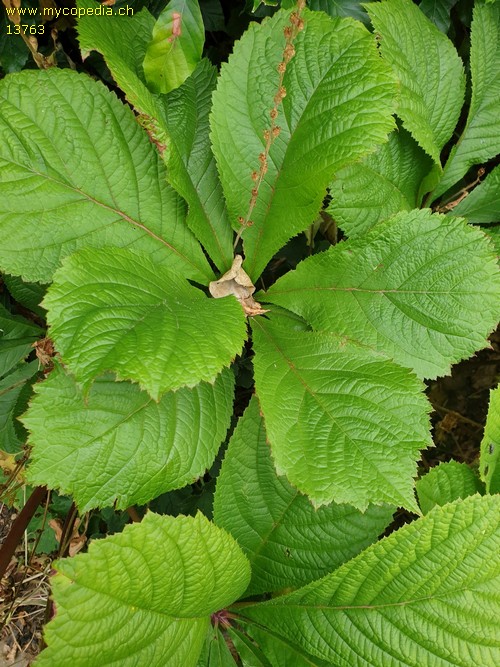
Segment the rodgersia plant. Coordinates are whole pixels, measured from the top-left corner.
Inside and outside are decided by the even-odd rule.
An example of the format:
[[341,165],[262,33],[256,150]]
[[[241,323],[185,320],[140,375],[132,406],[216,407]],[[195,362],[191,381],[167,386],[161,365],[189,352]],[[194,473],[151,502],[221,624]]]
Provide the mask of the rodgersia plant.
[[[77,24],[82,55],[101,52],[127,104],[90,76],[68,70],[24,71],[0,82],[1,268],[18,292],[48,285],[42,304],[56,355],[52,372],[34,385],[34,396],[21,420],[29,435],[28,481],[72,496],[81,513],[97,508],[139,506],[196,481],[212,466],[232,422],[236,371],[252,360],[255,391],[229,438],[209,515],[171,517],[152,512],[120,533],[91,543],[87,553],[57,562],[53,586],[56,614],[45,630],[47,646],[35,664],[55,666],[338,665],[486,666],[499,663],[497,624],[499,609],[497,434],[498,414],[493,400],[481,458],[481,482],[466,465],[440,465],[414,488],[420,451],[432,445],[423,380],[449,373],[451,365],[483,348],[499,317],[500,285],[495,249],[500,167],[493,167],[471,193],[461,180],[500,153],[500,4],[476,2],[471,29],[468,116],[459,136],[454,137],[467,90],[464,65],[451,41],[411,0],[386,0],[365,5],[375,34],[355,19],[327,16],[328,3],[287,3],[270,18],[250,25],[219,73],[203,56],[203,20],[196,1],[172,0],[156,21],[145,8],[132,17],[83,15]],[[16,415],[19,383],[35,376],[36,365],[22,362],[40,331],[5,315],[4,320],[23,339],[4,374],[7,416]],[[322,230],[323,247],[281,277],[263,271],[291,238],[306,231],[310,240]],[[378,542],[397,506],[421,516]],[[79,8],[93,9],[93,0],[79,0]],[[335,244],[335,223],[345,232]],[[21,446],[10,430],[12,451]]]

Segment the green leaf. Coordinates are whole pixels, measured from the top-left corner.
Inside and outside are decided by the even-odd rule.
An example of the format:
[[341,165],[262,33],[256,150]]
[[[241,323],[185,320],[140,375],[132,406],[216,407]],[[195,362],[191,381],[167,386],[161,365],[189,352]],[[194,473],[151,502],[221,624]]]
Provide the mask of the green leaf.
[[458,142],[451,152],[441,181],[433,194],[435,198],[442,194],[463,177],[471,166],[485,162],[500,153],[500,117],[498,111],[498,100],[500,96],[500,4],[486,6],[475,2],[471,30],[471,43],[470,64],[472,83],[472,92],[469,112],[466,126]]
[[325,334],[313,332],[292,332],[258,318],[253,321],[255,357],[254,362],[256,390],[265,420],[267,434],[278,474],[285,474],[292,485],[309,496],[316,505],[334,502],[351,504],[364,511],[370,503],[399,505],[418,512],[413,492],[413,479],[420,450],[431,444],[428,419],[429,405],[422,393],[423,386],[412,373],[367,350]]
[[390,134],[388,143],[382,145],[373,153],[360,162],[353,163],[337,172],[330,186],[331,202],[327,210],[350,238],[362,236],[378,222],[386,220],[398,212],[417,208],[420,203],[420,187],[424,177],[432,170],[432,161],[416,143],[408,132],[402,128]]
[[228,429],[233,407],[234,375],[226,369],[213,385],[202,383],[195,388],[166,393],[158,404],[136,386],[129,383],[115,382],[108,376],[96,380],[86,399],[78,389],[73,379],[57,366],[45,382],[35,385],[36,395],[21,422],[31,431],[29,442],[32,447],[32,460],[27,473],[31,483],[58,489],[64,494],[73,496],[81,512],[97,507],[116,505],[121,510],[133,504],[144,504],[162,493],[195,482],[211,466]]
[[[246,624],[245,629],[251,637],[247,637],[241,633],[236,638],[232,629],[229,632],[240,655],[244,660],[243,664],[247,667],[332,667],[328,663],[304,653],[299,647],[291,645],[290,643],[278,637],[255,625]],[[252,660],[245,659],[251,649],[250,647],[260,656],[265,656],[263,661]],[[244,649],[240,637],[244,636],[248,640]]]
[[453,7],[457,4],[457,0],[422,0],[419,5],[420,10],[444,33],[448,32],[451,23],[450,12]]
[[[142,64],[155,22],[154,17],[145,8],[131,16],[111,15],[95,15],[83,14],[77,21],[78,38],[83,61],[93,50],[102,54],[117,84],[124,92],[128,101],[139,112],[146,115],[164,127],[164,119],[163,108],[157,97],[149,89],[146,84]],[[93,0],[77,0],[77,7],[85,9],[98,9],[101,5]],[[133,45],[133,48],[124,48],[124,45]]]
[[311,10],[318,10],[323,11],[331,17],[351,17],[365,23],[369,23],[369,19],[364,8],[365,5],[373,0],[308,0],[308,5]]
[[411,0],[387,0],[380,3],[371,3],[366,7],[374,27],[380,37],[380,46],[383,58],[391,65],[400,82],[400,97],[397,112],[405,127],[419,144],[433,159],[436,164],[440,165],[440,154],[445,144],[450,138],[458,120],[464,97],[465,77],[462,62],[450,40],[439,30]]
[[491,240],[495,249],[497,256],[500,256],[500,227],[498,224],[493,226],[486,226],[481,228],[487,235]]
[[39,306],[45,294],[46,286],[38,283],[29,283],[22,281],[21,277],[15,276],[3,275],[2,278],[9,292],[14,298],[19,303],[43,319],[45,319],[46,313],[44,309]]
[[461,498],[465,498],[482,491],[483,487],[479,479],[470,467],[466,464],[457,462],[452,460],[438,465],[432,469],[416,482],[416,490],[419,503],[423,513],[427,514],[435,505],[441,506]]
[[0,145],[0,167],[2,174],[0,197],[3,203],[0,215],[0,267],[4,272],[20,275],[27,281],[49,282],[62,258],[82,247],[124,246],[148,253],[157,265],[165,265],[187,277],[204,282],[214,277],[200,247],[185,225],[185,206],[176,193],[165,183],[165,169],[154,147],[136,121],[132,112],[101,84],[87,76],[53,68],[43,72],[25,71],[0,81],[0,132],[5,138]]
[[435,509],[426,516],[402,528],[342,566],[334,573],[289,595],[241,609],[242,615],[274,632],[313,655],[339,667],[363,666],[448,667],[453,664],[468,667],[498,664],[500,645],[498,634],[500,567],[498,552],[500,545],[500,496],[474,496]]
[[106,371],[114,371],[119,379],[136,381],[157,401],[163,393],[185,386],[191,387],[202,381],[213,382],[223,367],[228,366],[241,350],[246,337],[245,315],[238,301],[232,296],[221,299],[207,298],[202,291],[192,286],[181,276],[152,261],[148,256],[125,249],[86,250],[70,255],[56,273],[42,305],[47,308],[50,333],[63,360],[86,391],[94,378]]
[[88,553],[60,561],[55,565],[59,573],[53,580],[53,592],[57,613],[46,629],[45,637],[48,647],[37,660],[37,667],[68,665],[76,667],[104,667],[108,665],[162,667],[169,665],[195,667],[209,626],[209,616],[237,599],[247,586],[250,575],[248,562],[235,541],[224,531],[216,527],[200,514],[195,517],[169,517],[148,513],[141,522],[126,526],[123,532],[91,543]]
[[500,165],[498,165],[488,174],[484,181],[472,190],[453,210],[453,215],[465,216],[470,223],[488,223],[500,221]]
[[490,400],[488,413],[483,438],[481,443],[480,466],[480,473],[481,479],[486,483],[486,489],[488,493],[500,493],[500,466],[497,465],[500,457],[500,387],[490,391]]
[[205,58],[183,85],[169,95],[166,107],[168,128],[171,141],[168,152],[169,181],[187,202],[189,207],[186,223],[222,272],[231,266],[233,255],[233,232],[229,221],[224,198],[209,138],[209,116],[212,93],[215,87],[217,76],[217,70]]
[[36,373],[38,369],[38,361],[35,360],[27,364],[22,364],[7,376],[0,380],[0,450],[10,453],[16,453],[20,449],[21,442],[17,432],[14,420],[20,413],[18,409],[19,401],[22,392],[28,380],[32,378]]
[[297,269],[278,280],[265,296],[259,295],[259,299],[270,300],[299,314],[315,328],[351,338],[386,354],[400,364],[413,368],[418,376],[431,378],[448,373],[451,365],[487,345],[487,336],[497,324],[500,307],[500,277],[495,257],[483,233],[459,219],[433,214],[428,210],[402,212],[385,223],[380,223],[364,238],[341,243],[327,251],[302,262]]
[[[305,28],[294,40],[296,53],[287,66],[283,82],[286,92],[275,122],[282,129],[270,148],[268,165],[251,218],[254,224],[244,230],[245,268],[254,282],[275,252],[288,240],[313,222],[320,208],[329,182],[337,169],[369,152],[376,145],[382,143],[393,126],[394,82],[387,67],[379,57],[372,37],[361,24],[345,19],[332,19],[321,12],[304,11]],[[265,149],[264,131],[270,127],[270,114],[279,86],[280,76],[277,70],[286,44],[283,30],[289,23],[289,12],[280,11],[260,24],[252,24],[237,44],[227,64],[223,65],[218,87],[214,94],[211,121],[213,146],[232,224],[239,230],[238,217],[247,215],[254,181],[251,173],[259,170],[259,156]]]
[[33,344],[37,338],[41,336],[43,332],[41,328],[21,316],[10,313],[5,307],[0,304],[0,378],[4,376],[8,373],[33,350]]
[[236,667],[236,663],[226,642],[224,637],[218,629],[210,626],[203,650],[198,662],[198,667]]
[[214,521],[235,537],[249,559],[252,569],[252,580],[245,595],[250,595],[303,585],[332,571],[374,541],[391,521],[394,508],[370,506],[364,514],[349,506],[332,504],[315,510],[307,498],[295,489],[282,477],[277,476],[266,439],[265,427],[259,412],[257,399],[253,397],[249,406],[240,420],[232,437],[219,475],[214,502]]
[[197,0],[170,0],[159,16],[153,28],[153,34],[147,48],[143,64],[144,72],[149,88],[155,92],[166,93],[180,86],[193,71],[201,59],[205,35],[202,15]]

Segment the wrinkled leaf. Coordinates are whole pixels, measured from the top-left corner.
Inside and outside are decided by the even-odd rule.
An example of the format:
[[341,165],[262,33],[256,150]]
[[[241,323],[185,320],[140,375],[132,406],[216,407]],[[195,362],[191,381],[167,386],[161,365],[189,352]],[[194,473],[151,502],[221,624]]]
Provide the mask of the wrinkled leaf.
[[255,356],[254,361],[256,390],[265,420],[266,430],[278,474],[285,474],[292,485],[309,496],[316,505],[334,502],[348,503],[364,511],[370,503],[399,505],[418,512],[413,490],[413,479],[420,450],[431,444],[428,419],[429,405],[422,392],[423,386],[412,373],[367,350],[325,334],[313,332],[291,332],[257,317],[253,322]]
[[486,489],[488,493],[500,493],[500,467],[498,463],[500,456],[500,388],[497,388],[490,391],[490,401],[486,424],[483,437],[481,444],[480,465],[480,471],[481,479],[486,483]]
[[222,368],[229,365],[242,348],[246,335],[245,317],[241,306],[234,298],[208,299],[202,291],[192,286],[181,276],[154,263],[148,256],[123,249],[83,250],[66,259],[55,275],[42,305],[47,308],[50,333],[63,360],[87,391],[94,378],[106,371],[114,371],[119,379],[128,379],[139,383],[156,401],[166,392],[185,386],[191,387],[202,381],[213,382]]
[[248,562],[236,543],[226,532],[216,527],[200,514],[195,517],[169,517],[148,513],[141,522],[126,526],[123,532],[91,543],[88,553],[59,561],[56,565],[58,572],[52,583],[57,616],[46,627],[45,637],[48,648],[41,653],[37,661],[37,667],[68,665],[76,667],[104,667],[108,665],[162,667],[176,664],[183,667],[195,667],[208,629],[210,615],[237,599],[247,586],[250,574]]
[[229,425],[233,407],[234,381],[232,373],[226,370],[212,385],[203,382],[192,389],[182,389],[164,394],[158,404],[136,386],[125,382],[115,383],[112,377],[99,378],[93,385],[86,400],[72,378],[58,367],[50,374],[49,378],[35,387],[36,395],[22,421],[30,431],[31,461],[27,474],[31,483],[48,487],[73,496],[81,512],[97,507],[116,505],[121,510],[133,504],[144,504],[163,493],[196,481],[212,464]]
[[467,464],[454,461],[447,461],[433,468],[417,481],[416,490],[419,503],[423,513],[427,514],[435,505],[441,506],[453,501],[473,495],[481,491],[483,487],[478,477]]
[[500,222],[500,164],[489,173],[482,183],[477,186],[453,209],[452,214],[466,217],[469,222],[474,223],[485,223]]
[[416,210],[399,214],[385,223],[380,223],[361,239],[341,243],[327,251],[303,261],[297,268],[277,281],[265,296],[259,294],[260,300],[270,300],[299,314],[315,328],[351,338],[382,352],[402,365],[412,368],[419,376],[431,378],[449,373],[451,364],[468,357],[487,344],[487,337],[497,324],[500,307],[500,277],[494,253],[484,234],[459,219],[433,214],[428,210]]

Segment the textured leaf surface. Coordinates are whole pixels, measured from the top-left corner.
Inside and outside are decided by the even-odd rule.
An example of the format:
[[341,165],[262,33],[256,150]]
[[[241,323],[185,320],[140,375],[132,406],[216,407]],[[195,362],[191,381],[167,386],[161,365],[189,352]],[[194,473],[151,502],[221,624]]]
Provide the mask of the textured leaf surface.
[[[283,82],[287,92],[275,122],[282,130],[271,146],[267,172],[261,184],[258,199],[251,218],[254,224],[244,231],[245,269],[255,281],[273,254],[290,238],[311,224],[318,212],[328,184],[337,169],[368,152],[377,144],[382,143],[393,126],[392,116],[395,87],[388,68],[379,57],[372,37],[362,25],[351,20],[332,19],[321,12],[304,12],[305,27],[294,42],[296,53],[288,65]],[[259,156],[265,148],[264,130],[270,127],[269,113],[279,86],[278,64],[282,61],[285,44],[283,30],[288,24],[289,13],[281,11],[261,24],[252,24],[237,44],[228,64],[224,65],[217,89],[214,94],[211,120],[212,140],[232,224],[239,229],[238,216],[245,216],[254,183],[251,172],[259,170]]]
[[481,223],[500,222],[500,165],[497,165],[488,175],[483,182],[473,189],[453,210],[453,215],[465,216],[470,223]]
[[496,325],[500,308],[500,277],[492,249],[482,233],[458,219],[433,214],[428,210],[401,213],[385,223],[381,223],[362,239],[344,242],[329,250],[304,261],[297,268],[276,282],[264,298],[283,306],[301,315],[315,328],[345,335],[384,353],[402,365],[412,368],[422,377],[434,377],[448,373],[451,364],[467,357],[487,344],[486,337]]
[[291,332],[258,318],[253,321],[255,357],[254,361],[256,389],[264,417],[268,436],[278,473],[285,474],[291,483],[304,493],[317,505],[331,502],[348,503],[364,511],[369,503],[386,503],[403,506],[418,511],[413,493],[413,479],[420,450],[430,445],[428,412],[430,407],[422,393],[422,384],[408,371],[367,350],[340,342],[327,334]]
[[229,221],[224,198],[209,138],[209,116],[212,93],[215,87],[217,75],[216,69],[205,58],[200,65],[181,87],[169,95],[166,110],[170,142],[168,153],[169,181],[188,203],[189,209],[186,222],[221,271],[227,270],[231,265],[233,254],[233,232]]
[[41,328],[21,316],[12,314],[4,307],[0,303],[0,378],[8,373],[23,359],[33,350],[32,345],[43,333]]
[[165,492],[194,482],[211,466],[229,425],[232,412],[234,379],[231,371],[226,371],[211,385],[203,382],[194,388],[166,393],[158,404],[136,386],[126,382],[116,383],[111,376],[96,380],[86,400],[72,378],[58,368],[52,372],[46,381],[35,386],[36,396],[22,420],[31,433],[32,461],[27,472],[31,483],[58,489],[74,498],[81,512],[97,507],[112,506],[116,499],[118,508],[123,509],[135,503],[143,504]]
[[331,202],[327,210],[350,238],[362,236],[378,222],[386,220],[400,211],[418,208],[420,203],[419,188],[424,178],[432,169],[432,161],[416,143],[408,132],[402,128],[390,134],[388,143],[383,144],[373,153],[360,162],[353,163],[337,172],[330,186]]
[[245,608],[245,616],[265,626],[311,653],[339,667],[363,666],[368,667],[473,667],[498,664],[500,655],[498,628],[500,577],[498,550],[500,546],[500,496],[473,497],[439,508],[374,545],[327,577],[293,593],[259,605]]
[[486,489],[488,493],[500,493],[500,465],[498,465],[500,457],[500,387],[490,391],[490,400],[487,420],[481,445],[480,464],[480,474],[482,479],[486,484]]
[[224,366],[228,366],[241,349],[246,337],[245,317],[239,302],[231,296],[223,299],[207,298],[202,291],[192,286],[182,277],[152,262],[148,256],[123,249],[106,249],[95,251],[86,249],[68,257],[58,271],[43,303],[47,309],[50,334],[63,358],[80,383],[87,389],[95,377],[108,370],[116,372],[119,379],[129,379],[140,384],[153,398],[158,399],[163,393],[184,386],[194,386],[202,380],[212,382]]
[[0,146],[0,168],[2,172],[0,226],[0,266],[5,272],[22,275],[26,280],[48,282],[63,257],[82,247],[124,246],[147,252],[157,265],[166,265],[190,278],[205,282],[212,278],[212,272],[197,242],[185,224],[185,205],[165,181],[165,170],[156,150],[136,121],[132,112],[101,84],[84,75],[67,70],[52,69],[44,72],[25,71],[0,81],[0,133],[4,138]]
[[54,620],[47,625],[45,636],[48,647],[37,660],[37,667],[68,665],[79,667],[103,667],[107,665],[162,667],[169,665],[195,667],[209,624],[209,615],[235,601],[247,586],[250,575],[248,562],[235,541],[226,533],[212,524],[200,514],[195,517],[169,517],[148,513],[141,523],[126,526],[123,532],[92,543],[88,553],[57,562],[58,574],[53,580],[53,591],[57,612]]
[[232,656],[224,637],[219,630],[211,626],[208,632],[202,652],[198,660],[198,667],[236,667],[236,663]]
[[0,380],[0,450],[11,453],[17,452],[21,443],[14,422],[14,418],[19,414],[18,409],[18,404],[21,393],[28,380],[34,376],[38,369],[38,361],[33,361],[28,364],[22,364],[7,376]]
[[[83,60],[87,57],[93,50],[102,54],[117,84],[126,95],[127,99],[138,112],[149,116],[161,123],[163,119],[162,107],[157,98],[146,86],[142,64],[155,22],[154,18],[145,8],[131,16],[121,16],[117,14],[103,16],[84,14],[78,20],[78,38]],[[77,0],[77,6],[87,10],[99,7],[100,3],[90,0]],[[127,49],[126,45],[134,45]]]
[[468,465],[451,460],[440,464],[432,469],[416,482],[416,488],[418,500],[423,513],[427,514],[435,505],[441,506],[461,498],[465,498],[481,491],[483,487],[478,477]]
[[148,45],[143,64],[145,76],[149,86],[154,92],[166,93],[180,86],[193,71],[201,59],[205,35],[203,20],[197,0],[171,0],[161,12],[153,28],[152,38]]
[[475,3],[471,31],[471,41],[470,64],[472,83],[472,93],[467,124],[457,145],[452,150],[441,181],[434,193],[436,197],[443,193],[465,175],[470,166],[484,162],[500,153],[500,115],[498,111],[498,101],[500,97],[500,4],[486,5]]
[[391,521],[394,508],[370,506],[364,514],[349,506],[332,504],[315,510],[306,496],[291,487],[285,478],[277,476],[266,439],[265,427],[259,412],[258,400],[254,397],[240,421],[231,439],[218,479],[214,503],[214,521],[235,537],[249,559],[252,569],[252,579],[246,595],[279,590],[291,586],[295,588],[327,574],[358,553],[376,539]]
[[405,127],[425,151],[432,157],[436,164],[440,164],[440,152],[450,138],[458,120],[464,97],[465,79],[462,62],[450,40],[427,18],[411,0],[387,0],[381,3],[371,3],[366,7],[375,29],[380,36],[382,56],[393,68],[400,82],[400,97],[397,112]]

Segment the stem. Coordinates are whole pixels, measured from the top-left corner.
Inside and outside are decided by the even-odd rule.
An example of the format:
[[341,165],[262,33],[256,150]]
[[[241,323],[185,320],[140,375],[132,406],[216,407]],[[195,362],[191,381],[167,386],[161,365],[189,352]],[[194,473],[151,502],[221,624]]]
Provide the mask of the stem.
[[25,505],[13,523],[7,536],[0,550],[0,580],[5,573],[17,546],[21,540],[26,529],[36,510],[45,498],[47,491],[46,487],[41,486],[34,489]]
[[131,506],[126,509],[129,516],[132,521],[138,523],[142,521],[142,518],[135,507],[136,506]]

